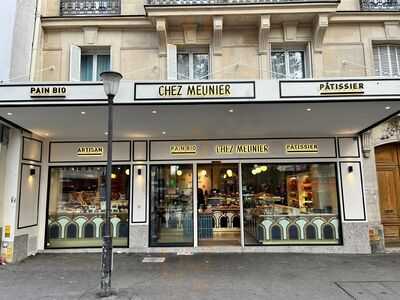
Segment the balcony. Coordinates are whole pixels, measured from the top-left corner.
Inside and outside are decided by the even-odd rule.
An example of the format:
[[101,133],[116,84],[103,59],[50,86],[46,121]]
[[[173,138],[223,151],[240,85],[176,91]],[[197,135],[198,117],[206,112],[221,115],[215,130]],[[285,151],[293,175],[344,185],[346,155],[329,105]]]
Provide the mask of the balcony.
[[338,2],[335,0],[330,0],[326,1],[318,0],[145,0],[145,6],[195,6],[220,5],[240,5],[247,4],[251,5],[266,4],[286,4],[310,3],[331,2]]
[[121,11],[121,0],[60,0],[60,16],[99,16],[120,15]]
[[362,12],[363,11],[400,11],[400,0],[360,0],[360,4]]

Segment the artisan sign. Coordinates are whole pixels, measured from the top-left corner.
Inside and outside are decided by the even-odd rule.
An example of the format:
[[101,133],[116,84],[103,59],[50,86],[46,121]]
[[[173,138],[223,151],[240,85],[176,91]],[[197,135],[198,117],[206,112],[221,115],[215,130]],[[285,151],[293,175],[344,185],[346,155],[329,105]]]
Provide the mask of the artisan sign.
[[329,82],[329,81],[324,83],[320,83],[319,89],[321,95],[328,95],[347,94],[360,94],[364,93],[364,84],[361,82]]
[[290,154],[307,153],[318,153],[319,151],[319,149],[318,144],[286,144],[285,147],[286,153]]
[[171,145],[170,148],[170,153],[174,155],[196,154],[197,152],[197,145],[183,144],[181,145]]
[[66,97],[67,89],[65,86],[36,86],[34,87],[30,87],[30,96],[33,97]]
[[221,154],[250,153],[268,153],[269,151],[269,146],[266,144],[221,144],[223,145],[218,145],[214,148],[217,154]]
[[102,156],[104,153],[104,147],[99,147],[94,146],[90,147],[79,147],[77,153],[78,156]]
[[191,83],[185,82],[148,83],[135,83],[135,101],[152,100],[189,100],[220,99],[255,99],[255,82],[251,81],[247,81],[245,82],[195,82]]

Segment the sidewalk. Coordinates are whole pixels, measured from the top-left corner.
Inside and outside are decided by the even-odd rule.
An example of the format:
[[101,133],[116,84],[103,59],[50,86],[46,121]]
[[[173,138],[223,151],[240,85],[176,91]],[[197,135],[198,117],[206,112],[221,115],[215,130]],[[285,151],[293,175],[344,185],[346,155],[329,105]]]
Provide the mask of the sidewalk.
[[[161,255],[152,255],[152,257],[165,257],[165,263],[142,263],[143,258],[150,255],[126,254],[115,254],[114,261],[113,285],[119,292],[119,297],[112,297],[116,299],[237,299],[243,300],[257,299],[400,299],[400,254],[370,255],[260,254],[199,254],[191,256]],[[93,292],[99,285],[100,254],[42,254],[16,265],[0,266],[0,299],[94,299]]]

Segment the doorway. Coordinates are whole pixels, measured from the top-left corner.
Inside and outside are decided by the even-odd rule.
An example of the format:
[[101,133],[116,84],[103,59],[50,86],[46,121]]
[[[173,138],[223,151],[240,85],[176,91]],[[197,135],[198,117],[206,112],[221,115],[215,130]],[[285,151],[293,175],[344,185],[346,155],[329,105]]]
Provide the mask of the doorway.
[[197,167],[197,195],[198,223],[198,242],[199,246],[239,246],[241,242],[240,217],[239,165],[238,164],[232,164],[212,163],[210,164],[199,164]]
[[400,143],[393,143],[381,146],[380,146],[375,149],[375,155],[377,170],[379,192],[380,206],[381,220],[384,227],[385,247],[400,247]]

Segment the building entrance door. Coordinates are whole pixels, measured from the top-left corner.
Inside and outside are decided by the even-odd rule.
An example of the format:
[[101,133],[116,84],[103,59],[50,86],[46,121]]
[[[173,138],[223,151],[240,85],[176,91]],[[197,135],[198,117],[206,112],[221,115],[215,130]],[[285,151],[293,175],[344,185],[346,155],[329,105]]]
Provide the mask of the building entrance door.
[[238,164],[228,164],[215,163],[211,164],[199,164],[197,167],[197,198],[198,220],[198,242],[199,246],[209,246],[240,245],[241,238],[240,233],[240,204],[239,181],[239,168]]
[[380,204],[380,209],[382,222],[384,229],[385,242],[387,247],[400,247],[400,143],[394,143],[377,147],[375,151],[378,180]]

